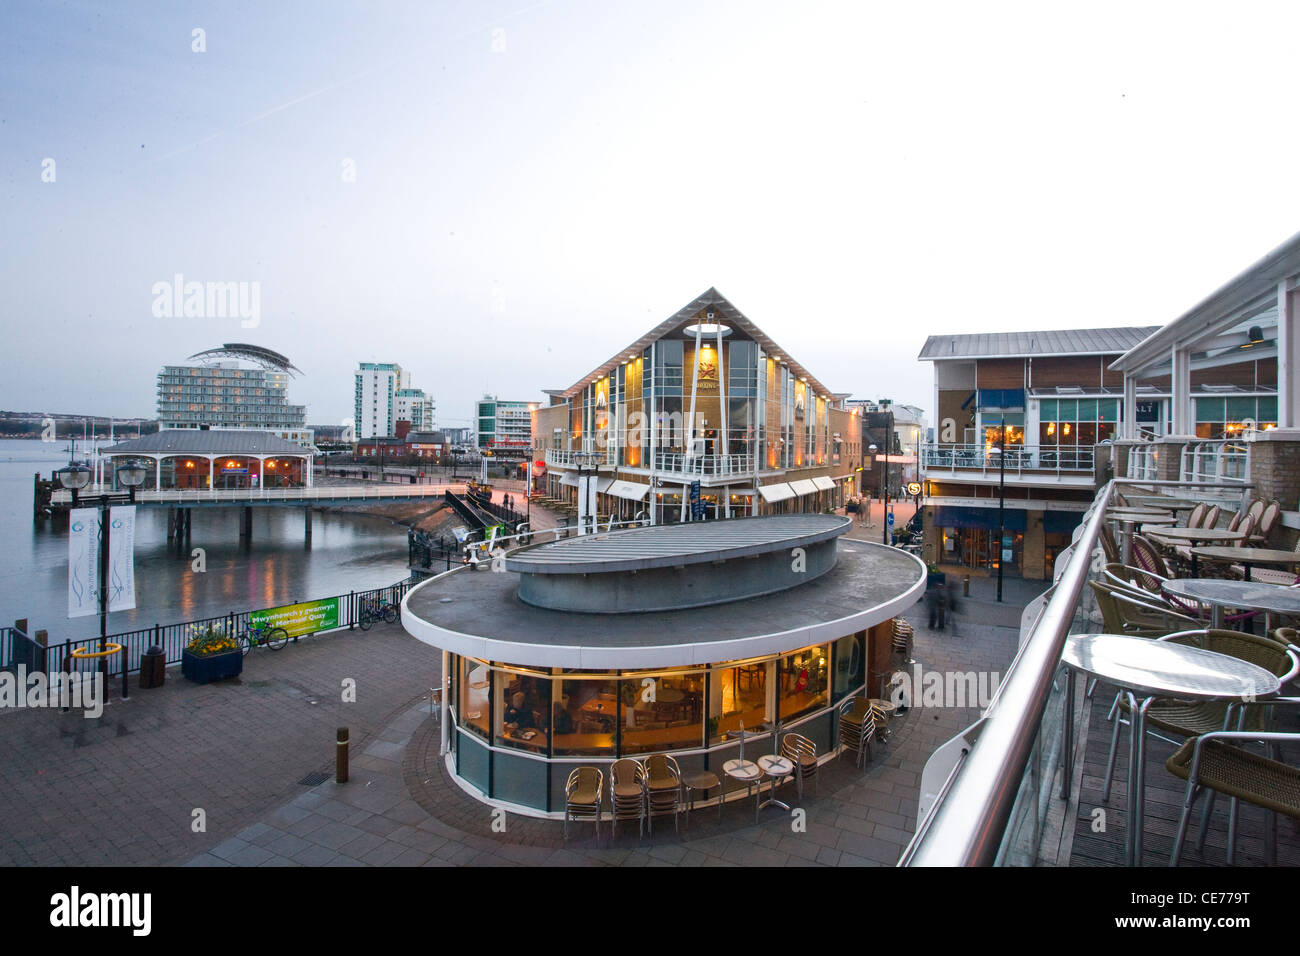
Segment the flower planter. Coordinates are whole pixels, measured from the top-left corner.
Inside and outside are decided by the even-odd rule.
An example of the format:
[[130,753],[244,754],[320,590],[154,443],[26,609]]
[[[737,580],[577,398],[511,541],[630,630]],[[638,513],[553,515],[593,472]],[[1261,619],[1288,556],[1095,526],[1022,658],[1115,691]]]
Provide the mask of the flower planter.
[[213,655],[196,655],[187,650],[182,652],[182,675],[188,679],[200,684],[205,684],[242,674],[243,654],[237,649]]

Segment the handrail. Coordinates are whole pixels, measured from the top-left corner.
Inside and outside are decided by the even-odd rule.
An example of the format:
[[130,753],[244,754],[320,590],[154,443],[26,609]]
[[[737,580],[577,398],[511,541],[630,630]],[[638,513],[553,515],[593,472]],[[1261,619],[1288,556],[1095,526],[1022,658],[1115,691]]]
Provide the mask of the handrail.
[[1069,631],[1088,575],[1113,486],[1111,481],[1098,493],[1096,505],[1038,623],[1017,656],[986,713],[980,736],[943,800],[935,804],[900,859],[899,866],[990,866],[994,863],[1021,786],[1023,776],[1033,752]]

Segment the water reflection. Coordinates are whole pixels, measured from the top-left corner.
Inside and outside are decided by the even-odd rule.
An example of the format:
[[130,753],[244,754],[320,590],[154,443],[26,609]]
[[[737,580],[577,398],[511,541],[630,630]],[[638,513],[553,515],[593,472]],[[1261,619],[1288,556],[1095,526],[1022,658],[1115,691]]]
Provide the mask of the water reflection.
[[[240,542],[238,508],[194,508],[190,541],[176,545],[167,541],[167,509],[149,507],[138,511],[136,535],[137,609],[111,614],[108,628],[113,632],[217,615],[252,606],[268,606],[392,584],[406,575],[406,529],[380,518],[314,513],[311,549],[305,548],[303,508],[254,508],[252,541]],[[5,545],[0,548],[0,620],[28,617],[32,628],[48,628],[51,641],[97,635],[98,617],[66,618],[67,525],[32,519],[33,472],[45,475],[66,463],[65,443],[47,444],[36,441],[0,440],[0,532]],[[192,571],[192,549],[206,550],[206,572]]]

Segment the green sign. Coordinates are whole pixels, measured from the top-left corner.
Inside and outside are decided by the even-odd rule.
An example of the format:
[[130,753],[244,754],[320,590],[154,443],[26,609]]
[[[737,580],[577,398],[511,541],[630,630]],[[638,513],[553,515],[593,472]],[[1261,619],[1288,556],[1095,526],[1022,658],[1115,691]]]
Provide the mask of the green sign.
[[250,613],[250,625],[264,629],[284,628],[292,638],[339,627],[339,597],[325,599],[255,611]]

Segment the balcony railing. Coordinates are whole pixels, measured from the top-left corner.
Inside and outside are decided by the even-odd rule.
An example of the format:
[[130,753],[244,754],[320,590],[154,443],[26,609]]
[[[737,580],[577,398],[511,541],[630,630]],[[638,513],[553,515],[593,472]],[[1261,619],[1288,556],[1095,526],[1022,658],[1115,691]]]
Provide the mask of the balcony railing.
[[1154,444],[1138,444],[1130,448],[1126,471],[1126,476],[1131,479],[1146,480],[1154,480],[1158,478],[1158,462],[1159,450]]
[[[654,467],[656,471],[680,474],[686,476],[719,477],[752,475],[754,471],[753,456],[744,454],[688,456],[681,452],[660,451],[654,455]],[[546,451],[546,462],[548,466],[563,467],[577,467],[575,456],[583,453],[579,451],[551,449]],[[617,465],[616,451],[612,448],[592,453],[598,456],[598,463],[604,465]]]
[[1231,440],[1192,442],[1183,448],[1180,475],[1180,481],[1219,481],[1227,483],[1244,483],[1249,481],[1249,449],[1247,445]]
[[[1037,474],[1062,474],[1093,473],[1096,447],[1092,445],[1008,445],[1006,449],[1005,475],[1018,476],[1028,473]],[[996,446],[989,448],[981,444],[943,444],[922,446],[922,467],[927,471],[979,472],[983,475],[998,476],[1001,467]]]

